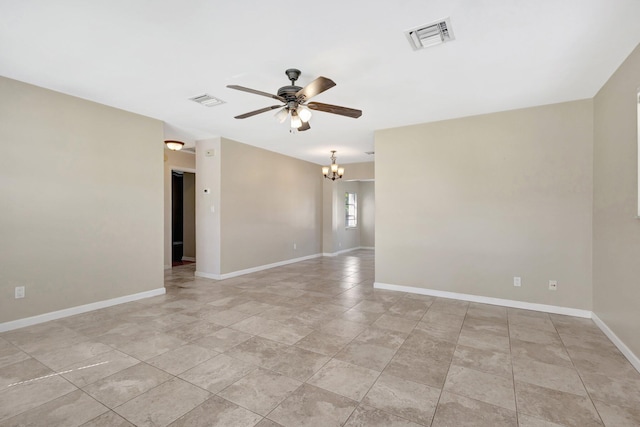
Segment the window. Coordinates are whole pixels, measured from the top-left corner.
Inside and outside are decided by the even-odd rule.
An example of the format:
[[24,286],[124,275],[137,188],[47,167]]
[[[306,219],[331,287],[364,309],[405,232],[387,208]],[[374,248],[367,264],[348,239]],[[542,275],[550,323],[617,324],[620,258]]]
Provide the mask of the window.
[[353,193],[345,192],[345,224],[346,228],[353,228],[357,227],[357,194]]

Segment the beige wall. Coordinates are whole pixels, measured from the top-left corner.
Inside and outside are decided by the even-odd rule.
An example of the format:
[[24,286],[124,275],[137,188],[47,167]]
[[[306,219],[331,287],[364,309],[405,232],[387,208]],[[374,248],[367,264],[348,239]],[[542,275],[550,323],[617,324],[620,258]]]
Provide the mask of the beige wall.
[[[417,287],[590,310],[592,305],[591,267],[593,110],[591,99],[394,129],[376,132],[375,194],[376,208],[376,282]],[[558,291],[548,291],[549,279],[558,280]],[[522,288],[513,287],[513,276],[522,276]]]
[[638,46],[594,98],[595,137],[594,142],[594,206],[593,249],[594,313],[640,358],[640,334],[637,329],[640,324],[640,219],[636,218],[638,198],[637,173],[638,146],[637,91],[640,86],[640,48]]
[[195,155],[191,153],[171,150],[165,148],[164,151],[164,264],[165,268],[171,268],[172,262],[172,225],[171,220],[172,216],[171,212],[172,204],[171,188],[172,184],[171,173],[172,170],[190,170],[195,171],[196,167]]
[[359,222],[360,232],[360,247],[371,248],[375,247],[375,185],[374,181],[361,181],[360,183],[359,203],[360,207],[360,218]]
[[184,172],[183,177],[183,257],[192,258],[196,258],[196,239],[195,216],[195,199],[196,195],[195,190],[195,173]]
[[[162,229],[162,123],[156,120],[0,77],[0,140],[3,144],[0,159],[0,199],[2,203],[0,226],[0,323],[164,287],[163,286],[162,255],[163,234]],[[26,299],[14,299],[15,286],[26,286]]]
[[322,234],[322,176],[318,165],[222,138],[221,151],[221,198],[220,202],[221,258],[221,273],[224,274],[320,253]]

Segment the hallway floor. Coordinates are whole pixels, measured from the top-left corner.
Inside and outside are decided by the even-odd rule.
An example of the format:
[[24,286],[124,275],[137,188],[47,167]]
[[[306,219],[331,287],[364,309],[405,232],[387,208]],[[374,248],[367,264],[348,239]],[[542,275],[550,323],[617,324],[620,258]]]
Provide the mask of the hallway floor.
[[0,426],[7,426],[291,426],[502,426],[539,427],[640,426],[640,375],[591,320],[459,301],[373,289],[374,251],[360,250],[335,257],[314,259],[222,281],[194,278],[195,265],[180,266],[166,272],[167,294],[0,334]]

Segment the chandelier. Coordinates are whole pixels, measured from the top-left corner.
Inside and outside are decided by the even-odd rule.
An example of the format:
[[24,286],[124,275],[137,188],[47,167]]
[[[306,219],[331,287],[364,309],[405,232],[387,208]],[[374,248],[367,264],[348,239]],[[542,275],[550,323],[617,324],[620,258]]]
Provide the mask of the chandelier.
[[336,164],[335,150],[330,151],[332,154],[330,158],[332,162],[330,166],[326,166],[322,167],[322,172],[324,177],[333,181],[342,178],[344,174],[344,168]]

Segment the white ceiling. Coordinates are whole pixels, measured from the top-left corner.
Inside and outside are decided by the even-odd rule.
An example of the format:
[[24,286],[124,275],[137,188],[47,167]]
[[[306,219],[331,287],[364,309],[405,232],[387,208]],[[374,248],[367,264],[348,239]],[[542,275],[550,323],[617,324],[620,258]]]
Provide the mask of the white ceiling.
[[[340,164],[373,160],[363,152],[374,150],[374,130],[452,118],[592,97],[640,41],[640,0],[325,0],[321,2],[201,0],[0,0],[0,75],[163,120],[167,138],[181,138],[191,145],[196,140],[218,135],[320,164],[328,163],[329,150],[336,149]],[[298,85],[303,86],[322,74],[338,84],[313,100],[364,110],[359,120],[315,111],[308,132],[290,134],[287,125],[275,122],[272,112],[239,121],[233,116],[278,103],[268,98],[225,88],[232,83],[272,93],[289,82],[283,72],[289,67],[303,70]],[[424,50],[412,51],[403,31],[450,16],[455,41]],[[223,105],[208,109],[187,99],[207,92],[227,102]]]

